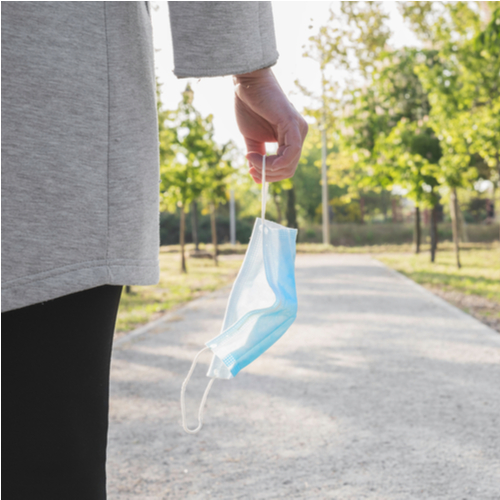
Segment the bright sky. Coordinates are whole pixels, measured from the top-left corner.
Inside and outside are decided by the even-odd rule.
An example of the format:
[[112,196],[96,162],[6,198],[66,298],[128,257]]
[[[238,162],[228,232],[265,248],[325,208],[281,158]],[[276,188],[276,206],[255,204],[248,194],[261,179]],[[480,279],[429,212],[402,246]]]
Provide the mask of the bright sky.
[[[317,1],[272,1],[277,44],[280,57],[273,70],[282,88],[299,111],[308,103],[305,98],[297,93],[294,81],[297,79],[310,90],[317,92],[320,84],[319,69],[314,61],[302,57],[302,47],[308,43],[308,37],[315,32],[315,28],[327,22],[330,5],[336,10],[341,2]],[[218,77],[220,78],[189,79],[194,91],[194,105],[203,115],[214,114],[215,139],[221,143],[231,139],[243,150],[245,146],[237,128],[233,110],[233,86],[231,77]],[[173,60],[167,1],[152,2],[158,9],[152,9],[153,28],[156,53],[156,69],[159,81],[163,83],[162,98],[164,105],[169,109],[176,108],[188,80],[179,80],[172,74]],[[404,25],[397,8],[397,2],[385,2],[384,6],[390,14],[390,27],[394,34],[391,40],[393,46],[413,45],[417,43],[412,34]]]

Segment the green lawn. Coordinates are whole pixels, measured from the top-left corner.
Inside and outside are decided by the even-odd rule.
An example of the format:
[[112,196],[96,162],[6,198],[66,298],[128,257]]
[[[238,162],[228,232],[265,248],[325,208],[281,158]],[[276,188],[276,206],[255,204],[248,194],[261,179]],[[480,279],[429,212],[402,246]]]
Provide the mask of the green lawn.
[[460,255],[462,267],[457,269],[454,253],[451,244],[441,245],[436,255],[436,262],[432,265],[427,251],[418,255],[412,254],[406,254],[386,253],[376,256],[376,258],[420,284],[438,288],[448,291],[455,291],[468,295],[475,295],[483,297],[500,304],[500,247],[498,243],[488,244],[463,244]]
[[180,261],[179,254],[163,249],[160,253],[160,281],[157,285],[143,287],[133,286],[130,294],[123,292],[118,314],[116,330],[118,334],[129,331],[158,317],[163,313],[179,305],[198,297],[204,293],[218,289],[233,282],[242,261],[242,257],[220,258],[218,268],[211,259],[196,259],[192,258],[187,260],[188,274],[180,273]]

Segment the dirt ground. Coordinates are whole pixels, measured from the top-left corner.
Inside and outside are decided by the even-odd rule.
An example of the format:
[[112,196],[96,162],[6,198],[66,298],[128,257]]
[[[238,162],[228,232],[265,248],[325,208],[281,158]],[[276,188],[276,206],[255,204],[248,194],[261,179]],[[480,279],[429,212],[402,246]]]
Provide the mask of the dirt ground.
[[466,312],[496,331],[500,333],[500,320],[499,316],[500,310],[500,306],[498,303],[476,295],[470,295],[458,292],[459,291],[446,291],[434,287],[426,286],[431,292],[437,295],[458,308]]
[[[113,353],[108,461],[108,495],[109,500],[148,499],[377,499],[385,500],[426,499],[499,500],[500,480],[500,334],[366,255],[324,255],[297,257],[298,318],[292,327],[276,344],[231,381],[216,380],[208,399],[203,430],[197,435],[187,435],[180,426],[179,390],[193,359],[204,343],[219,333],[229,292],[226,288],[195,301],[158,322],[116,341]],[[211,354],[203,353],[188,390],[187,403],[190,425],[194,425],[198,404],[208,380],[205,376]]]

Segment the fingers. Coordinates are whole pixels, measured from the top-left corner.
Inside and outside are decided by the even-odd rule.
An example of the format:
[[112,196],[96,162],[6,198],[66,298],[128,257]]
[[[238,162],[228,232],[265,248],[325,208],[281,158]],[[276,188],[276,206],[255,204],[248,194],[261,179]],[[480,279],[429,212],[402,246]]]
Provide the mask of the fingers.
[[254,176],[253,172],[262,171],[262,158],[265,153],[265,143],[259,143],[255,141],[245,138],[246,145],[247,151],[251,151],[246,156],[249,166],[249,172],[255,182],[257,182]]
[[265,153],[265,143],[270,142],[278,142],[278,148],[277,154],[266,157],[266,177],[270,182],[277,181],[292,177],[298,165],[304,140],[307,133],[307,124],[283,93],[271,70],[267,69],[249,74],[236,76],[235,109],[238,126],[246,142],[250,174],[256,182],[261,182],[262,168],[262,157]]
[[[300,159],[302,147],[307,131],[307,124],[301,119],[303,123],[298,123],[290,127],[283,135],[283,143],[279,147],[276,155],[271,155],[266,157],[266,181],[273,182],[291,178],[294,174]],[[247,147],[249,152],[246,157],[249,162],[249,172],[255,182],[262,183],[262,165],[263,161],[262,157],[265,144],[253,144],[254,149],[250,149],[247,141]],[[255,152],[258,147],[259,152]]]
[[285,131],[283,144],[280,144],[277,157],[271,166],[274,171],[285,170],[290,170],[294,172],[300,159],[303,144],[307,131],[307,129],[303,135],[298,123],[292,125]]
[[[294,175],[297,166],[300,159],[301,149],[289,146],[284,151],[282,155],[272,155],[266,156],[266,182],[274,182],[290,178]],[[263,155],[253,152],[246,155],[246,157],[249,163],[249,172],[252,177],[257,183],[261,183],[262,177]]]
[[[269,166],[272,162],[276,160],[277,156],[275,155],[266,156],[266,182],[275,182],[289,178],[293,176],[295,172],[295,167],[293,170],[291,169],[275,171],[271,170]],[[262,155],[256,155],[254,162],[249,162],[249,173],[252,177],[255,182],[259,184],[262,183]],[[250,154],[246,157],[253,156],[253,154]]]
[[250,154],[256,161],[259,157],[262,161],[262,156],[266,153],[265,142],[261,142],[251,139],[247,137],[244,137],[246,146],[248,153],[246,156],[249,161],[251,161],[249,158]]

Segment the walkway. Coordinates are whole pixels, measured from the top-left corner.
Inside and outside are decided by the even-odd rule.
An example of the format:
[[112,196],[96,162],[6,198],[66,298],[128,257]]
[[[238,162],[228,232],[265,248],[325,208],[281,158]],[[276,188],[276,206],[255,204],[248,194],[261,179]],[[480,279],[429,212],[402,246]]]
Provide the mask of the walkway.
[[[121,339],[115,346],[112,373],[108,482],[109,500],[188,499],[364,499],[403,500],[407,499],[494,500],[500,499],[500,335],[369,257],[358,255],[316,255],[297,258],[298,318],[285,337],[231,381],[216,381],[208,398],[204,427],[198,435],[186,435],[180,425],[179,397],[181,384],[196,353],[219,332],[229,290],[220,291],[194,302],[141,335]],[[193,426],[199,401],[208,379],[204,376],[211,356],[205,352],[188,388],[188,412]]]

